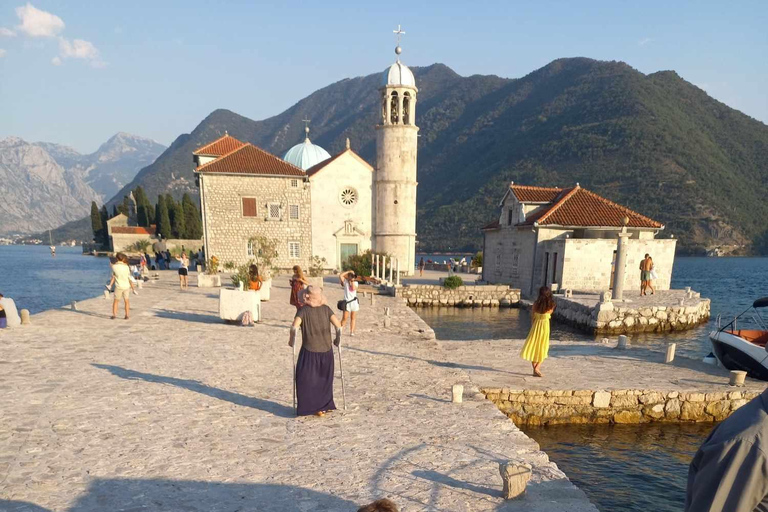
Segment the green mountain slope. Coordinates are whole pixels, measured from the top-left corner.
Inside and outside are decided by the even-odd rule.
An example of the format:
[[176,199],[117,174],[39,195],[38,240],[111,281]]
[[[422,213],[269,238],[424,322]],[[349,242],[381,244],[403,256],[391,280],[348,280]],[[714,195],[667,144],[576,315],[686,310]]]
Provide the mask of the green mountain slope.
[[[413,69],[419,89],[417,123],[420,127],[419,151],[418,230],[421,250],[451,250],[477,248],[481,245],[480,227],[495,217],[497,204],[510,180],[531,185],[569,186],[577,182],[611,199],[627,205],[666,224],[666,232],[679,238],[683,249],[692,250],[719,245],[747,245],[766,231],[768,205],[761,195],[768,183],[768,127],[712,98],[671,71],[645,75],[622,63],[575,58],[558,60],[517,80],[478,75],[463,78],[442,64]],[[311,139],[333,154],[341,150],[347,136],[358,153],[374,165],[379,79],[378,74],[343,80],[313,93],[279,115],[257,122],[225,110],[214,111],[189,134],[180,136],[153,164],[145,168],[113,201],[140,183],[152,199],[159,193],[195,193],[191,151],[226,132],[280,155],[303,138],[303,117],[311,119]]]

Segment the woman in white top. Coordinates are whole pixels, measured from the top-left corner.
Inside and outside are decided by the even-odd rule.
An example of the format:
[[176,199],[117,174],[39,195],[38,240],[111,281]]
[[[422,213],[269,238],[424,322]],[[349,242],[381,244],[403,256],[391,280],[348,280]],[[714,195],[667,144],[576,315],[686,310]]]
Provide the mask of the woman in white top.
[[185,252],[181,252],[181,256],[174,258],[180,262],[180,269],[179,267],[178,272],[180,283],[180,289],[184,290],[188,288],[188,274],[189,260],[187,255]]
[[343,316],[341,322],[341,328],[343,329],[348,319],[350,320],[350,336],[354,336],[356,324],[356,314],[359,309],[359,301],[357,295],[358,284],[356,280],[356,276],[355,272],[350,270],[342,273],[339,277],[341,285],[344,291],[344,301]]

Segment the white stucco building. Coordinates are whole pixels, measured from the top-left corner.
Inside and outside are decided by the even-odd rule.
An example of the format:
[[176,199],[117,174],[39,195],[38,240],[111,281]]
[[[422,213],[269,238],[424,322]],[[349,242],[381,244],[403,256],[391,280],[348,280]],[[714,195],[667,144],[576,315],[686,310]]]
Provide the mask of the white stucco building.
[[640,290],[639,264],[647,252],[653,258],[658,277],[653,286],[658,290],[669,290],[674,259],[676,240],[672,238],[659,239],[655,237],[665,227],[660,223],[578,186],[564,188],[523,186],[512,183],[501,200],[499,218],[483,228],[484,244],[483,279],[488,282],[509,284],[520,289],[525,296],[533,296],[540,286],[556,284],[558,288],[582,291],[603,291],[612,289],[618,235],[626,219],[628,232],[624,290]]
[[[199,148],[193,152],[200,195],[205,247],[208,256],[217,256],[221,262],[245,263],[254,257],[248,240],[256,236],[265,236],[279,241],[277,268],[287,269],[296,264],[306,268],[314,257],[324,258],[326,270],[341,270],[348,257],[373,250],[399,259],[401,272],[412,275],[415,261],[417,129],[415,122],[416,85],[414,75],[398,58],[396,62],[384,71],[381,86],[378,92],[382,106],[380,123],[377,127],[377,165],[375,169],[352,150],[348,138],[345,150],[333,156],[310,140],[308,126],[304,141],[292,147],[280,158],[228,134]],[[401,50],[398,45],[395,52],[399,57]]]

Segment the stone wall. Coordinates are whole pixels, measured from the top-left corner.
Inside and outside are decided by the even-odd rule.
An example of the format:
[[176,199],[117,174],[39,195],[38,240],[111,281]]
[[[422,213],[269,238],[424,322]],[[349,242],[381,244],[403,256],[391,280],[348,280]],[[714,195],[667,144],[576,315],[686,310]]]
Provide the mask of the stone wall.
[[487,285],[461,286],[453,290],[437,285],[406,285],[395,288],[395,296],[402,298],[410,305],[418,307],[423,306],[466,307],[517,307],[520,300],[520,290],[500,285]]
[[518,425],[543,425],[589,423],[618,423],[677,422],[710,422],[723,420],[740,407],[761,393],[754,391],[741,391],[737,390],[725,392],[628,390],[522,390],[493,388],[482,389],[483,394]]
[[[301,178],[292,177],[241,175],[225,175],[203,174],[200,178],[204,234],[206,257],[216,256],[222,264],[231,261],[238,265],[246,263],[253,258],[248,252],[248,240],[258,235],[279,241],[277,258],[273,265],[277,269],[288,269],[297,264],[307,269],[311,255],[311,227],[310,192]],[[257,215],[247,217],[243,215],[242,198],[256,198]],[[268,210],[270,203],[277,203],[281,209],[279,219],[271,219]],[[289,242],[299,242],[299,258],[289,256]],[[291,205],[298,205],[299,219],[290,218]]]
[[632,306],[630,302],[622,304],[609,302],[592,305],[576,300],[570,300],[560,295],[555,295],[557,307],[553,316],[557,320],[594,334],[625,334],[641,332],[662,332],[688,330],[709,320],[710,314],[710,300],[703,298],[686,299],[685,305]]

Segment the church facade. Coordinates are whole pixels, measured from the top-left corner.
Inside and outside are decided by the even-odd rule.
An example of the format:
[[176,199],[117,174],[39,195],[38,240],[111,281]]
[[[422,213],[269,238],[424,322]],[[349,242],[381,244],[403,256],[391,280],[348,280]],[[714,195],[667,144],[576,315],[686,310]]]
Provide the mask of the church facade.
[[310,141],[307,127],[305,140],[291,148],[281,158],[251,144],[239,140],[228,134],[193,151],[203,222],[204,241],[207,257],[216,256],[221,263],[232,262],[240,266],[255,258],[250,239],[261,236],[278,241],[276,268],[286,270],[296,265],[307,268],[315,257],[325,260],[326,271],[341,270],[348,257],[370,250],[387,254],[399,259],[401,271],[412,275],[415,261],[417,129],[415,122],[416,87],[414,75],[399,59],[384,72],[378,93],[381,103],[381,118],[376,128],[377,152],[377,168],[372,166],[351,149],[349,139],[344,150],[333,156]]

